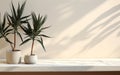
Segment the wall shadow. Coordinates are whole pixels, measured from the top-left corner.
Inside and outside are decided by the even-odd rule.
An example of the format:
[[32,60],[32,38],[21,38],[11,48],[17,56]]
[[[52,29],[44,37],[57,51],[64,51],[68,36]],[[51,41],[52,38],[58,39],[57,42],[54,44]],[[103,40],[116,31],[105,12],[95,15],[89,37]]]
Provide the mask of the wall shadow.
[[[119,7],[120,9],[120,4],[117,5],[111,8],[107,11],[97,17],[94,21],[89,24],[81,31],[69,41],[68,42],[66,45],[65,43],[63,47],[61,44],[61,48],[65,50],[66,49],[73,45],[74,44],[79,41],[79,42],[84,41],[88,39],[91,39],[90,42],[89,42],[84,46],[82,50],[81,50],[76,54],[80,54],[87,50],[89,50],[89,49],[94,47],[103,41],[112,34],[116,31],[118,31],[120,26],[119,23],[120,25],[120,21],[118,21],[114,23],[111,24],[111,22],[120,16]],[[109,17],[107,20],[97,25],[97,23],[106,18]],[[96,34],[96,35],[91,33],[96,30],[99,29],[102,31],[98,31]],[[60,53],[64,52],[65,51],[61,51]],[[64,38],[62,39],[60,40],[62,40],[66,39]],[[58,45],[60,44],[58,43],[57,43]],[[67,51],[69,51],[68,49]],[[74,55],[76,55],[75,53]]]
[[[73,40],[72,38],[70,43],[73,42],[79,41],[83,41],[87,39],[90,39],[92,37],[91,41],[87,43],[84,47],[84,48],[78,53],[83,52],[88,49],[95,47],[97,45],[112,34],[113,33],[116,31],[118,31],[120,26],[119,23],[120,25],[120,21],[113,23],[115,24],[110,24],[111,22],[112,21],[120,16],[120,12],[118,12],[120,7],[120,4],[118,4],[118,5],[113,7],[109,10],[104,13],[97,18],[95,19],[97,20],[95,20],[84,28],[81,32],[80,30],[80,33],[73,37]],[[104,22],[98,25],[96,25],[98,22],[107,17],[110,16],[111,16],[107,21]],[[96,36],[93,37],[94,34],[90,33],[93,32],[95,30],[99,29],[98,28],[103,31],[100,32],[98,31]],[[113,14],[115,15],[112,16],[111,15]],[[117,11],[118,13],[116,13]],[[115,13],[117,14],[115,14],[113,13]]]
[[[73,37],[74,39],[70,39],[75,41],[76,40],[77,42],[79,40],[89,39],[90,37],[92,37],[91,32],[98,28],[102,29],[104,27],[110,24],[109,24],[112,20],[114,20],[116,17],[120,16],[120,13],[118,13],[109,18],[107,21],[99,25],[95,26],[97,22],[97,23],[103,19],[109,16],[116,12],[119,11],[119,8],[120,8],[120,4],[117,5],[117,6],[115,6],[101,15],[97,18],[93,22],[86,26],[82,31],[79,32],[79,34]],[[77,38],[77,37],[80,37],[80,38]],[[80,36],[81,36],[81,37]],[[88,37],[89,36],[89,37]],[[75,40],[74,39],[75,39]]]

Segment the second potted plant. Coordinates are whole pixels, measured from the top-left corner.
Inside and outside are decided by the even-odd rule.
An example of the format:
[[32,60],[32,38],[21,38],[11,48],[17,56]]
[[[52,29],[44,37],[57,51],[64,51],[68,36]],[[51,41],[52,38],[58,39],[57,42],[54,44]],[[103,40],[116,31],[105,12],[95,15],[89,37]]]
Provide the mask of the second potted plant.
[[46,51],[45,47],[43,43],[43,37],[45,37],[50,38],[50,37],[42,33],[42,31],[48,28],[49,28],[49,26],[47,27],[43,27],[44,23],[46,22],[46,18],[48,17],[44,16],[40,16],[40,14],[37,16],[34,12],[31,14],[32,18],[32,23],[31,25],[28,21],[27,26],[26,28],[26,26],[22,26],[23,31],[24,31],[26,36],[26,40],[24,40],[21,44],[21,45],[31,40],[32,42],[30,55],[25,55],[24,60],[26,64],[33,64],[37,63],[37,59],[38,61],[37,57],[38,56],[34,54],[33,50],[35,42],[36,41],[40,43],[44,51]]

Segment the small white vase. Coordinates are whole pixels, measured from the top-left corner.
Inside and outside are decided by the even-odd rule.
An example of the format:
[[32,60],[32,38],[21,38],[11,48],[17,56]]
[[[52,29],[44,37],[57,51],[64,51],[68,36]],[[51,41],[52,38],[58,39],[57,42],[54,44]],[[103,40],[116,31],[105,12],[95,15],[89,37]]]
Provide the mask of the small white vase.
[[38,60],[38,59],[37,55],[26,55],[25,54],[24,59],[25,64],[36,64]]
[[20,50],[16,50],[14,51],[7,51],[6,54],[6,62],[9,64],[17,64],[21,63],[21,51]]

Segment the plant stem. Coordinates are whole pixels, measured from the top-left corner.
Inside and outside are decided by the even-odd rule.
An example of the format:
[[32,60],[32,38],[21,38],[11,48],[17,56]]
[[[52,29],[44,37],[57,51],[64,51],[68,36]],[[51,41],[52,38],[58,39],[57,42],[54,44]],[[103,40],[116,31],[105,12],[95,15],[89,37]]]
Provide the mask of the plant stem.
[[13,51],[15,51],[16,45],[16,34],[14,30],[14,46]]
[[33,50],[34,44],[34,40],[32,41],[31,52],[31,56],[33,54]]

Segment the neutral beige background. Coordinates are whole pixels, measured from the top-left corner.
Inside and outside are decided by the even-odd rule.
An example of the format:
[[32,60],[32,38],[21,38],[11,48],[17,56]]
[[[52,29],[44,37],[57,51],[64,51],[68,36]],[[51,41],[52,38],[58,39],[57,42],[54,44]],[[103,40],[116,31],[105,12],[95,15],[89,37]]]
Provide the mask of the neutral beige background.
[[[43,15],[47,15],[48,17],[47,22],[44,24],[52,26],[44,33],[54,38],[48,39],[44,39],[45,44],[47,51],[46,53],[44,52],[39,43],[36,43],[34,48],[35,52],[35,53],[39,55],[39,58],[51,59],[55,58],[59,59],[74,58],[119,58],[120,56],[120,8],[120,0],[27,0],[27,4],[25,9],[26,9],[24,14],[29,14],[33,11],[37,13],[41,13]],[[10,4],[11,0],[0,0],[0,11],[2,15],[5,11],[10,12]],[[3,39],[0,39],[0,57],[3,58],[5,57],[5,51],[10,49],[8,44],[3,41]],[[22,50],[23,54],[23,56],[26,54],[30,54],[29,51],[30,53],[31,42],[20,47],[18,46],[17,48]],[[18,1],[22,3],[25,0],[12,0],[16,6]],[[18,45],[20,42],[18,37],[18,39]],[[12,39],[12,36],[9,38]]]

